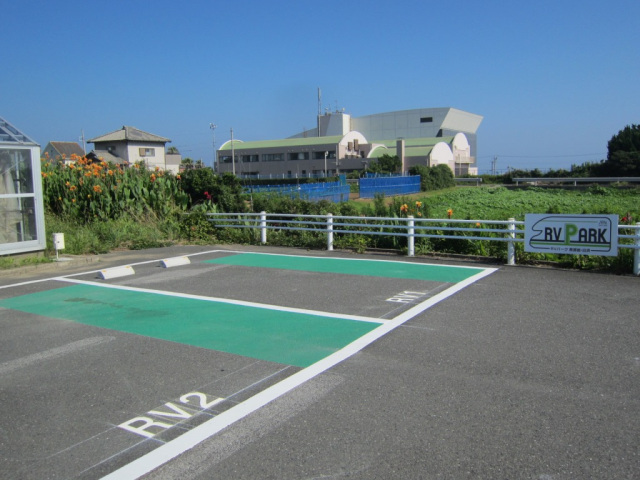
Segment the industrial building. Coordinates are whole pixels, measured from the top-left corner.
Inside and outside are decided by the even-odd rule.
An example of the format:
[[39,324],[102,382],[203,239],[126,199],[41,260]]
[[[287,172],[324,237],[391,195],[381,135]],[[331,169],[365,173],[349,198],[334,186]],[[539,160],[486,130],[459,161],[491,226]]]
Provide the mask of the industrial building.
[[456,175],[477,174],[477,130],[483,117],[475,114],[452,108],[426,108],[390,112],[359,117],[352,117],[342,111],[327,112],[318,115],[316,128],[304,131],[285,139],[245,142],[236,138],[225,142],[217,151],[216,169],[219,173],[230,172],[240,176],[279,177],[298,177],[328,175],[362,170],[383,155],[396,155],[401,159],[403,172],[415,165],[434,166],[440,164],[447,164]]

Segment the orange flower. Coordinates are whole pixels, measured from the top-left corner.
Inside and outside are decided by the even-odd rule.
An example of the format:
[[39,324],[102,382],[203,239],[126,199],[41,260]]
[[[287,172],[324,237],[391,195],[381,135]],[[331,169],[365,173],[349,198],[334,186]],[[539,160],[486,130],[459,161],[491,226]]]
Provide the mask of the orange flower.
[[114,174],[113,170],[109,169],[107,173],[109,176],[113,176]]
[[96,193],[102,193],[102,189],[100,185],[94,185],[93,187],[93,191]]
[[176,174],[176,179],[179,180],[181,180],[181,176],[178,174],[177,176]]
[[155,174],[151,174],[150,178],[152,183],[153,182],[156,180],[156,176]]
[[72,200],[72,203],[75,203],[76,201],[76,200],[74,197]]
[[403,204],[400,208],[400,211],[406,213],[408,210],[408,206],[407,204]]
[[70,186],[69,190],[72,191],[78,190],[76,189],[78,188],[74,185]]
[[416,208],[421,208],[422,206],[422,202],[418,201],[415,202]]
[[448,219],[449,218],[451,218],[453,214],[453,210],[451,208],[447,210]]

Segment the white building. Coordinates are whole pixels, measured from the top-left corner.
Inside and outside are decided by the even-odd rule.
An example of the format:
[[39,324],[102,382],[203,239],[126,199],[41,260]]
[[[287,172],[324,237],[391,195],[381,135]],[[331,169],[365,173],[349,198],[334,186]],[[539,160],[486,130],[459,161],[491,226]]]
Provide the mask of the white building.
[[[217,152],[217,172],[233,172],[240,175],[279,176],[299,176],[318,175],[326,171],[330,174],[364,169],[371,162],[383,155],[396,155],[401,159],[404,171],[415,165],[434,166],[440,164],[447,164],[456,175],[477,174],[476,156],[477,130],[482,120],[481,116],[451,108],[432,108],[397,111],[353,118],[348,114],[339,111],[318,115],[316,128],[304,131],[285,139],[251,142],[236,140],[225,142]],[[324,167],[325,151],[328,165]]]
[[99,158],[116,163],[127,163],[132,164],[143,162],[147,167],[152,169],[156,167],[178,173],[179,169],[179,160],[177,164],[170,163],[173,157],[169,157],[168,161],[164,146],[172,140],[149,133],[130,126],[123,126],[122,128],[113,132],[88,140],[89,143],[94,143],[95,149],[86,156],[93,158]]

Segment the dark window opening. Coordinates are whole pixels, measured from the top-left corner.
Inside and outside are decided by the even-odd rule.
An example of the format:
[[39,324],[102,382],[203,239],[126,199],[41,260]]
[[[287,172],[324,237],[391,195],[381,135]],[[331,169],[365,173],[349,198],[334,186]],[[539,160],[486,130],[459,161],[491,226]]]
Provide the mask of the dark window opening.
[[420,119],[420,123],[432,123],[433,121],[433,117],[421,117]]

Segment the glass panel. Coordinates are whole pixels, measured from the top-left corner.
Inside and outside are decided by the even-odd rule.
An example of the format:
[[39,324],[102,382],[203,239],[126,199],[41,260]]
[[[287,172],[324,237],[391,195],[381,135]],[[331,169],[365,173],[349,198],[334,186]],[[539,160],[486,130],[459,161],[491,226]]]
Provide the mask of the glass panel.
[[0,194],[29,193],[34,193],[33,184],[33,168],[31,158],[31,149],[12,149],[0,148]]
[[35,198],[0,198],[0,244],[12,243],[37,240],[35,202]]

